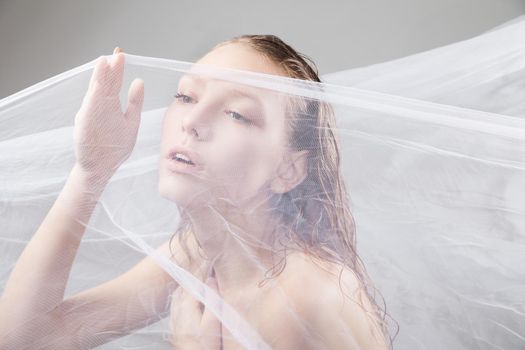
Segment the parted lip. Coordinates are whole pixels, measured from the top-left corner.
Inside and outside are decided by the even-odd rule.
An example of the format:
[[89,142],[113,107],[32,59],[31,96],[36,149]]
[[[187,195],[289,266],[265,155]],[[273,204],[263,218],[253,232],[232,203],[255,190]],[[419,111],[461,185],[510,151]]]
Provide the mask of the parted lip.
[[189,158],[191,162],[195,164],[196,166],[200,166],[201,165],[200,158],[196,153],[189,149],[183,146],[174,146],[168,153],[166,157],[168,159],[173,159],[177,153],[183,154],[184,155]]

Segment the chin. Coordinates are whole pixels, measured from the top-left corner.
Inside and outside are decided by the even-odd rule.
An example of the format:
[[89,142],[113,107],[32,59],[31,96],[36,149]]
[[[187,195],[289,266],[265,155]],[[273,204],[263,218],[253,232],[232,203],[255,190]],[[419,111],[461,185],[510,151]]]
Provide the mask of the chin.
[[176,204],[181,207],[186,207],[190,205],[195,206],[204,206],[209,201],[203,196],[198,196],[199,192],[202,194],[204,189],[196,182],[194,178],[185,174],[177,174],[172,173],[166,174],[161,172],[159,177],[158,186],[158,192],[160,196]]

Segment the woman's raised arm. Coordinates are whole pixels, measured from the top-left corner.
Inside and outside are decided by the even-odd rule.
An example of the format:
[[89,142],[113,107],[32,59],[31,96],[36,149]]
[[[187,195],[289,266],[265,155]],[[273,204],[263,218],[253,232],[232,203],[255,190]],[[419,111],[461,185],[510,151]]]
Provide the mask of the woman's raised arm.
[[[0,299],[0,342],[17,334],[21,327],[29,331],[36,327],[45,326],[39,321],[54,317],[63,318],[64,313],[56,313],[62,303],[70,270],[86,227],[101,194],[112,175],[129,156],[134,147],[140,122],[144,91],[142,80],[136,79],[129,88],[127,110],[122,112],[119,96],[122,83],[124,67],[124,56],[117,48],[110,62],[102,56],[96,64],[89,86],[75,119],[74,137],[76,162],[60,194],[35,234],[25,248],[11,273]],[[55,325],[52,319],[48,325]],[[31,338],[32,333],[24,333]]]

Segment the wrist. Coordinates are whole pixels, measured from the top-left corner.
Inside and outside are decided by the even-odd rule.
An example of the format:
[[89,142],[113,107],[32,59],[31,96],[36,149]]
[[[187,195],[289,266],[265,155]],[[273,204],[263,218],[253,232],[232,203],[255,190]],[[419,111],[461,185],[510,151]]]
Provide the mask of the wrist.
[[111,176],[104,176],[88,173],[77,164],[75,164],[72,169],[68,178],[68,182],[73,182],[73,185],[83,191],[88,192],[97,197],[101,195],[110,180]]

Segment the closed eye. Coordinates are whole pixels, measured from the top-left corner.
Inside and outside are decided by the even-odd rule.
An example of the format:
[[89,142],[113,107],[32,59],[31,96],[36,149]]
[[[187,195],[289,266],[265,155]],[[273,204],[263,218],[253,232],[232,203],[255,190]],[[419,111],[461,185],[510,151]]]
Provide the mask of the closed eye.
[[179,93],[177,93],[174,97],[176,98],[174,99],[178,99],[182,100],[183,103],[192,103],[193,101],[193,99],[189,96]]

